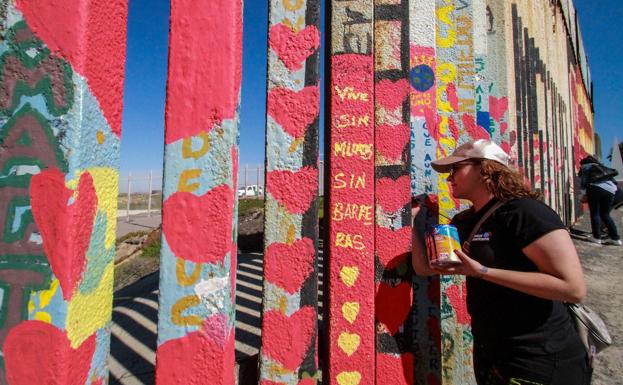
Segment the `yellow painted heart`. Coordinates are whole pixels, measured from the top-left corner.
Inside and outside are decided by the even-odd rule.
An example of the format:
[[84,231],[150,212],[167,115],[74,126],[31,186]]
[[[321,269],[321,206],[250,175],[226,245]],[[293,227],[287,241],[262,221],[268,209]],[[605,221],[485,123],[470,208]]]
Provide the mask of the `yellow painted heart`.
[[340,273],[340,277],[343,283],[350,287],[352,287],[355,283],[357,279],[359,274],[359,269],[356,267],[352,267],[346,266],[341,269]]
[[338,345],[350,358],[358,348],[360,344],[360,336],[356,334],[346,333],[348,332],[342,332],[338,339]]
[[345,302],[342,306],[342,313],[344,318],[351,324],[353,324],[357,317],[360,309],[360,304],[357,302]]
[[360,383],[361,379],[361,375],[358,371],[355,371],[351,372],[342,372],[337,375],[337,381],[339,385],[357,385]]

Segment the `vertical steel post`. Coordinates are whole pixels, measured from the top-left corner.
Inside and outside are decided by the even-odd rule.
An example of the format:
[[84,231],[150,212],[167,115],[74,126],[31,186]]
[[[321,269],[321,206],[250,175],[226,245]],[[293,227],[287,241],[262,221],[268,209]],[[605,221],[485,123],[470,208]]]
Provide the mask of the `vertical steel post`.
[[0,229],[0,305],[2,322],[0,326],[0,383],[17,385],[38,383],[55,384],[104,383],[108,377],[106,358],[109,352],[119,171],[119,155],[126,42],[127,0],[86,0],[81,2],[41,0],[37,1],[2,1],[0,7],[0,74]]
[[375,0],[374,24],[375,60],[375,113],[374,126],[375,140],[375,261],[376,373],[376,384],[413,384],[414,354],[413,320],[410,316],[413,302],[412,271],[409,255],[411,251],[411,232],[410,135],[409,118],[410,114],[409,87],[409,8],[407,0],[391,1]]
[[[474,65],[472,0],[451,1],[447,0],[436,0],[436,17],[437,86],[437,99],[439,143],[437,157],[447,156],[460,144],[476,137],[482,129],[476,125],[474,91],[474,82],[475,70]],[[442,382],[452,384],[470,384],[475,382],[471,362],[468,357],[471,353],[471,336],[469,315],[464,305],[466,291],[464,278],[457,276],[441,276],[441,328]],[[440,174],[438,181],[439,222],[446,223],[460,210],[460,203],[452,197],[445,174]]]
[[329,229],[327,242],[325,246],[326,258],[324,281],[330,292],[324,315],[326,333],[328,337],[326,347],[328,356],[325,362],[323,383],[333,385],[352,383],[370,385],[375,383],[374,278],[374,66],[373,48],[373,0],[360,0],[345,2],[332,1],[328,9],[331,28],[328,48],[330,75],[328,86],[327,121],[326,171],[325,214]]
[[260,382],[296,385],[300,383],[314,384],[319,379],[317,343],[318,273],[317,269],[318,247],[318,140],[320,100],[319,68],[320,26],[320,0],[270,0],[269,5],[269,35],[268,39],[266,157],[265,168],[264,283],[262,318],[262,346],[260,360]]
[[156,385],[197,384],[234,385],[235,348],[234,325],[235,320],[236,216],[237,207],[236,192],[238,169],[238,118],[242,65],[242,0],[172,0],[171,5],[169,72],[167,85],[164,176],[158,329],[158,345],[156,355]]
[[[409,0],[410,22],[409,36],[410,42],[410,66],[409,81],[410,85],[411,133],[411,193],[413,197],[426,195],[427,210],[422,209],[415,231],[421,232],[438,222],[438,209],[434,203],[438,201],[438,176],[431,166],[431,162],[436,158],[440,139],[437,127],[437,92],[436,79],[438,75],[435,42],[436,30],[435,2],[427,0]],[[413,321],[414,350],[415,354],[414,375],[414,385],[427,385],[431,382],[441,383],[440,297],[438,276],[424,277],[414,276],[413,287],[414,292]]]

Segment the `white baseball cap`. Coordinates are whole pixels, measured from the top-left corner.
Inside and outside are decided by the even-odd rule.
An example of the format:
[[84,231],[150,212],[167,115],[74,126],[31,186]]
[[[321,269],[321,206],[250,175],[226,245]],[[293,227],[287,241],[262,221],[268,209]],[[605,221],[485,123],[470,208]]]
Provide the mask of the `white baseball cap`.
[[487,159],[495,161],[507,166],[508,166],[510,158],[508,154],[500,147],[491,140],[483,139],[479,139],[479,140],[467,142],[456,148],[450,156],[433,161],[431,164],[434,170],[438,172],[445,173],[450,172],[453,164],[470,159]]

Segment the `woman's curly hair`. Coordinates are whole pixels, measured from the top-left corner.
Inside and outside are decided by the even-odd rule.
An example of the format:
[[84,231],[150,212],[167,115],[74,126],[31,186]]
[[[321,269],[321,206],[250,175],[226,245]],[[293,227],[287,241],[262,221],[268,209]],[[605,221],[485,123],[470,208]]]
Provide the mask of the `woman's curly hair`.
[[492,193],[498,200],[505,201],[514,198],[527,197],[536,199],[540,199],[541,193],[534,191],[525,183],[523,178],[518,172],[495,161],[484,159],[480,161],[480,174],[485,185],[488,191]]

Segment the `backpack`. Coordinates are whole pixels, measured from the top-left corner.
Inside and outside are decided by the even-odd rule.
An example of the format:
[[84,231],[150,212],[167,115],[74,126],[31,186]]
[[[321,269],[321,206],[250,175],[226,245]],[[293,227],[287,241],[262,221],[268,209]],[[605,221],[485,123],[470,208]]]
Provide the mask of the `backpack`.
[[601,182],[606,181],[613,178],[618,175],[618,171],[612,168],[606,166],[599,163],[593,163],[588,170],[588,179],[587,177],[589,183],[597,183]]
[[574,323],[574,325],[589,355],[591,366],[594,358],[598,353],[612,344],[612,340],[605,323],[597,313],[585,305],[579,304],[566,303],[569,312]]

